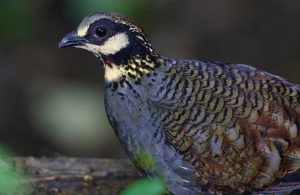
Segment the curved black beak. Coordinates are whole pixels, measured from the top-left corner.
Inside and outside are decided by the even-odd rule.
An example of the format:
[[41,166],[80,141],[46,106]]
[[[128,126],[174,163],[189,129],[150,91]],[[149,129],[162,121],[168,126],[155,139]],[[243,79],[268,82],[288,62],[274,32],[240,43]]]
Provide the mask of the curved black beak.
[[74,31],[68,34],[60,41],[59,46],[60,48],[71,47],[83,45],[87,43],[87,40],[85,38],[81,37],[80,37],[76,34],[78,33]]

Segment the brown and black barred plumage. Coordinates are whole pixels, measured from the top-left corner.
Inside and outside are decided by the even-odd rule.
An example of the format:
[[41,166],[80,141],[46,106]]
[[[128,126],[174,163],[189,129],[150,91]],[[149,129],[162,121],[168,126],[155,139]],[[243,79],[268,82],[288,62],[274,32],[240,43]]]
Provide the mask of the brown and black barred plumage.
[[296,174],[300,166],[300,138],[299,133],[300,115],[300,87],[282,78],[243,64],[227,64],[219,62],[188,60],[178,60],[162,57],[154,51],[142,29],[125,17],[115,13],[102,13],[91,15],[85,18],[76,31],[66,36],[60,43],[60,47],[74,46],[91,51],[100,59],[105,68],[105,104],[108,117],[117,135],[131,159],[136,162],[139,153],[146,152],[152,155],[156,163],[155,167],[139,167],[142,173],[149,176],[163,176],[167,181],[170,192],[174,194],[199,194],[203,192],[215,194],[236,194],[266,192],[286,192],[300,187],[300,175]]

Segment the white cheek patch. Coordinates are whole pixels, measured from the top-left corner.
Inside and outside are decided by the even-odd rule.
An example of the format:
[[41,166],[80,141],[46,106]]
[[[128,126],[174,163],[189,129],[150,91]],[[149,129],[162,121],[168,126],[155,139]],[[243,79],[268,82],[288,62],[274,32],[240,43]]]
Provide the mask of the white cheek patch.
[[115,66],[117,65],[112,65],[112,67],[108,67],[106,64],[105,69],[105,74],[104,76],[105,80],[109,82],[118,80],[124,73],[124,69],[121,67]]
[[111,37],[107,40],[100,46],[98,46],[98,48],[99,52],[105,55],[108,55],[115,54],[121,50],[129,45],[129,39],[126,33],[119,33]]
[[76,46],[79,48],[85,49],[91,51],[91,52],[106,55],[111,55],[115,54],[121,50],[129,45],[129,41],[128,37],[126,33],[119,33],[115,35],[106,40],[102,45],[86,44],[82,46]]

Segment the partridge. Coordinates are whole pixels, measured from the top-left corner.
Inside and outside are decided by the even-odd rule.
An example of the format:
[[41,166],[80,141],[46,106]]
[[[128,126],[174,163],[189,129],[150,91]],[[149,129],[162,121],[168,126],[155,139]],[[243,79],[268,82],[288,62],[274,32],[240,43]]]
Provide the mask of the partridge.
[[213,194],[232,194],[275,193],[286,192],[300,188],[300,175],[296,174],[300,166],[300,86],[292,83],[283,78],[244,64],[231,64],[214,61],[182,60],[164,57],[154,50],[142,28],[123,15],[115,13],[97,13],[85,17],[76,30],[65,36],[59,44],[60,48],[72,46],[90,51],[99,59],[105,70],[105,107],[108,118],[116,134],[131,160],[135,163],[142,153],[150,154],[155,161],[155,166],[137,166],[144,175],[151,177],[163,177],[166,181],[170,193],[176,195],[208,193]]

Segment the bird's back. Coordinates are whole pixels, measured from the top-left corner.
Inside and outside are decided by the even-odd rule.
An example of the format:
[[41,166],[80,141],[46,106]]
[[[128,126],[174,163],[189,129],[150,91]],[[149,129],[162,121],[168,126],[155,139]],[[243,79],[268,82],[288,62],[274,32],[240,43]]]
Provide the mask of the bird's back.
[[165,66],[161,67],[157,77],[161,77],[161,83],[157,83],[154,87],[150,97],[154,107],[160,107],[158,117],[161,121],[161,127],[165,133],[169,144],[175,147],[184,160],[194,165],[196,169],[195,175],[200,185],[211,191],[239,192],[259,190],[270,187],[278,183],[290,172],[296,171],[300,166],[300,140],[299,131],[300,93],[299,86],[291,83],[280,77],[261,71],[249,66],[240,64],[226,64],[218,62],[210,62],[164,59]]

